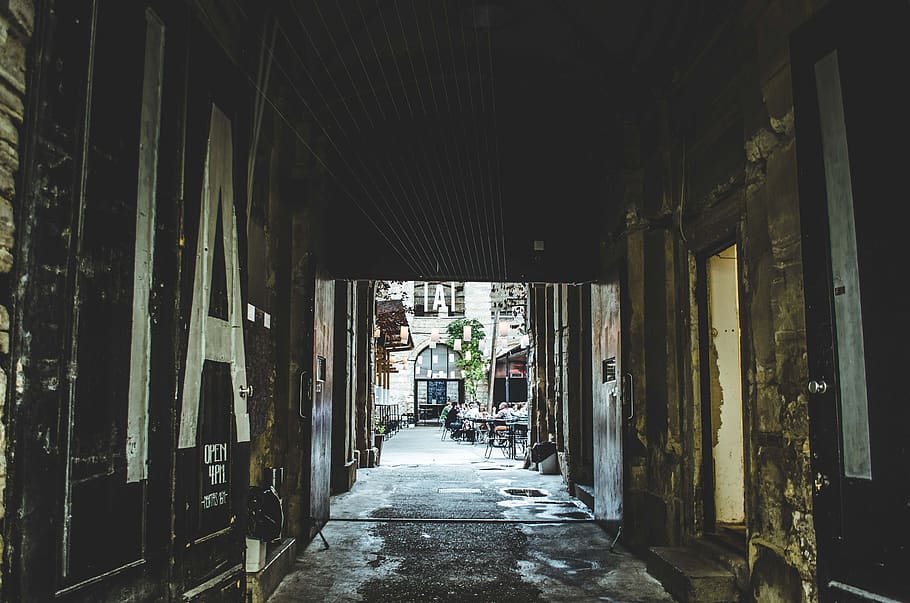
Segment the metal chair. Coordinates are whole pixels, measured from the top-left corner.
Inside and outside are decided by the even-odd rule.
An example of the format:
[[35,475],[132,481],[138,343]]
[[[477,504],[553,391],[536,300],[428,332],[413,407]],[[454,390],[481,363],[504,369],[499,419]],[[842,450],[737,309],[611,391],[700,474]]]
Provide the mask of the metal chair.
[[509,457],[514,442],[513,437],[514,433],[506,421],[497,419],[488,423],[488,431],[486,435],[486,441],[485,458],[490,458],[493,449],[498,447],[504,456]]

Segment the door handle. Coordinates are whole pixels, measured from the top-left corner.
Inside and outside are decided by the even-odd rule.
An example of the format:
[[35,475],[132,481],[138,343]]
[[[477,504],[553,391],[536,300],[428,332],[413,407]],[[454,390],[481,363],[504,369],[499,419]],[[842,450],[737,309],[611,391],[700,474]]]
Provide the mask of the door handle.
[[630,415],[625,419],[629,420],[633,419],[635,411],[634,406],[634,387],[633,376],[631,372],[626,372],[625,375],[628,379],[629,383],[629,388],[628,386],[630,404],[629,405],[630,411]]
[[308,376],[310,375],[310,371],[301,371],[299,379],[299,398],[298,413],[301,419],[307,419],[311,418],[305,414],[305,404],[308,398],[305,393],[309,391],[312,381]]
[[243,398],[251,398],[253,395],[253,386],[243,385],[239,389],[239,395]]
[[808,386],[808,390],[810,394],[823,394],[827,392],[828,386],[823,377],[817,381],[813,380],[809,381]]

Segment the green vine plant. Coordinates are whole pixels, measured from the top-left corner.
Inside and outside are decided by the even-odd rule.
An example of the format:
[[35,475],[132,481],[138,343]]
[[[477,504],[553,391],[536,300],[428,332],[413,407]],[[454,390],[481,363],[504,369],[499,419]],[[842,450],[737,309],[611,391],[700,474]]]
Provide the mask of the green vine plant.
[[374,433],[379,434],[384,434],[386,430],[385,425],[380,421],[379,417],[374,417]]
[[[463,318],[452,321],[447,327],[448,338],[446,344],[451,348],[455,348],[455,340],[462,340],[460,355],[455,364],[463,371],[466,397],[473,402],[477,402],[477,395],[480,384],[486,382],[488,367],[488,363],[481,352],[478,344],[485,336],[483,325],[477,319]],[[467,341],[462,341],[464,326],[471,326],[471,339]],[[469,360],[465,360],[467,350],[471,352]]]

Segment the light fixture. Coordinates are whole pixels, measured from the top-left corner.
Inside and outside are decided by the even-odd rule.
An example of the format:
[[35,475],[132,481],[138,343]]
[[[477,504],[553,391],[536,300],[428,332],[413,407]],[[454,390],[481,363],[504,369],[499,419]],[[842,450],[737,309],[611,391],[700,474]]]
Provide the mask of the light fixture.
[[463,340],[466,341],[470,341],[471,339],[472,333],[472,329],[470,325],[465,325],[463,328]]
[[520,346],[524,348],[525,347],[529,347],[530,340],[528,335],[522,335],[520,339]]
[[439,339],[439,332],[438,328],[433,328],[430,334],[430,338],[431,342],[436,343]]
[[500,322],[498,328],[499,326],[499,335],[503,337],[504,337],[508,336],[509,330],[509,323],[505,322]]
[[400,328],[400,340],[403,342],[407,341],[408,337],[408,333],[409,331],[408,326],[404,325],[403,324]]
[[453,346],[456,351],[461,351],[462,347],[462,340],[460,339],[455,339],[454,342],[454,346]]

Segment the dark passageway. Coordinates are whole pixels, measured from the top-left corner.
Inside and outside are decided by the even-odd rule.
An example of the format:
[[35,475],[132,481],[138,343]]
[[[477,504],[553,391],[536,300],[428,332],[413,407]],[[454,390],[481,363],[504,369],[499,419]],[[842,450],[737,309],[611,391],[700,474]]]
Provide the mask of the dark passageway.
[[[837,603],[910,601],[910,479],[910,410],[899,377],[910,363],[910,314],[894,287],[894,259],[904,257],[910,97],[910,2],[894,0],[11,0],[0,3],[0,597],[3,601],[264,602],[288,572],[343,600],[340,577],[362,598],[451,594],[449,578],[412,582],[432,564],[471,558],[496,569],[465,584],[481,600],[495,581],[517,600],[635,597],[632,580],[688,603]],[[528,469],[481,469],[492,460],[449,467],[385,463],[377,436],[405,421],[432,422],[450,398],[467,403],[521,402],[527,412],[527,443],[553,446],[557,474],[546,476],[550,503],[507,504],[496,480],[522,485]],[[332,514],[348,505],[365,515],[536,517],[580,500],[594,524],[340,522]],[[319,561],[323,529],[350,557]],[[472,549],[433,548],[465,531]],[[454,482],[471,484],[469,492],[439,491]],[[410,298],[388,286],[406,282]]]

